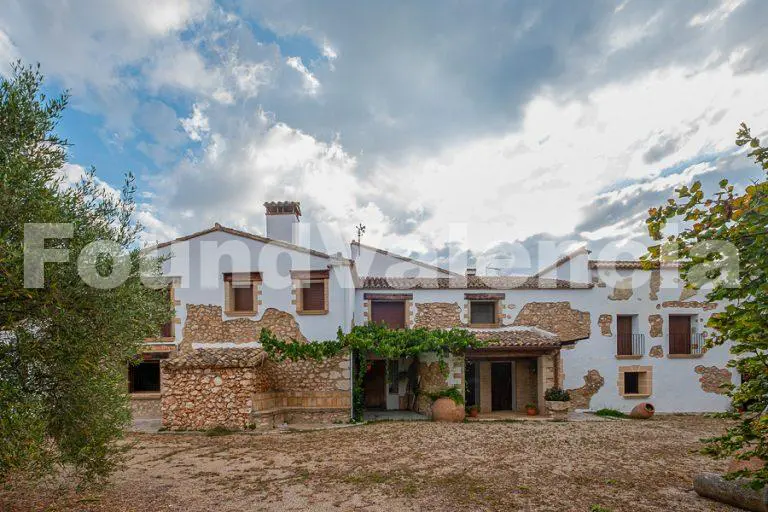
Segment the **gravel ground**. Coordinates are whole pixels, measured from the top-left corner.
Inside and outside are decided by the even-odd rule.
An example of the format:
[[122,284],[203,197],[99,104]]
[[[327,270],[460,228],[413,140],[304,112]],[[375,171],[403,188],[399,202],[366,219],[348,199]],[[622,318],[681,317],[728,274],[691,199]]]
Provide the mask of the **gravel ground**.
[[320,431],[219,436],[164,434],[133,434],[129,465],[113,477],[111,486],[95,494],[77,495],[64,485],[31,488],[18,484],[0,489],[0,511],[53,510],[122,511],[367,510],[493,510],[588,511],[593,504],[612,511],[733,511],[737,509],[699,498],[692,489],[692,474],[702,471],[723,471],[726,463],[698,455],[699,439],[723,431],[726,421],[695,416],[664,416],[645,421],[570,422],[566,423],[534,422],[447,424],[427,422],[391,422]]

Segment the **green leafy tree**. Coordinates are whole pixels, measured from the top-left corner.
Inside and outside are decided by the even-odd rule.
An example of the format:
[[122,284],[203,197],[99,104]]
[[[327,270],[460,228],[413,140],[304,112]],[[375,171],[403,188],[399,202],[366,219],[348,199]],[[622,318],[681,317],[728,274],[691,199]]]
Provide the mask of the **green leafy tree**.
[[[171,306],[159,291],[142,283],[140,271],[157,276],[160,261],[143,258],[136,241],[140,226],[133,221],[135,187],[129,174],[120,195],[100,185],[91,169],[76,186],[65,186],[60,173],[67,160],[67,143],[54,132],[68,101],[67,93],[49,99],[42,91],[43,77],[38,69],[16,63],[7,77],[0,77],[0,478],[19,471],[40,477],[58,465],[73,469],[85,484],[105,477],[121,462],[122,453],[117,443],[130,417],[125,372],[127,362],[135,358],[143,338],[158,335],[159,327],[171,317]],[[25,230],[40,222],[70,225],[71,237],[46,239],[44,249],[65,249],[68,253],[66,262],[45,264],[43,286],[31,287],[25,281],[25,247],[28,253],[27,273],[43,268],[30,257],[35,244],[25,239]],[[122,264],[127,270],[124,282],[116,287],[92,287],[80,275],[108,276]],[[92,241],[109,240],[121,251],[110,254],[83,251]]]
[[[706,453],[722,458],[732,456],[743,461],[755,457],[764,461],[763,467],[756,471],[743,470],[728,476],[748,476],[756,488],[768,484],[768,417],[765,413],[768,402],[768,272],[768,182],[764,175],[740,192],[724,178],[720,183],[718,191],[706,198],[700,182],[676,189],[676,198],[669,199],[666,205],[649,210],[648,229],[653,239],[664,242],[649,248],[648,263],[673,259],[681,262],[681,275],[689,287],[697,288],[709,281],[713,285],[708,289],[707,300],[728,303],[723,312],[712,315],[707,325],[715,333],[708,341],[709,346],[731,342],[730,351],[733,357],[728,365],[747,378],[740,386],[729,386],[734,407],[744,411],[736,425],[728,429],[724,435],[704,440]],[[761,146],[758,139],[752,136],[748,127],[742,123],[737,135],[736,145],[748,148],[748,154],[763,171],[768,171],[768,149]],[[665,235],[664,228],[671,219],[680,222],[679,234]]]

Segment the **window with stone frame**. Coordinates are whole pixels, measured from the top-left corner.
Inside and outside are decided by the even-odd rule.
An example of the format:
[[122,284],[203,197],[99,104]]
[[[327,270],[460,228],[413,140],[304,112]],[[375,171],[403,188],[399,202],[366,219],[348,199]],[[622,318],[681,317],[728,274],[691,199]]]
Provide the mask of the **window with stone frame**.
[[618,382],[619,394],[623,397],[627,398],[646,397],[652,395],[652,367],[648,366],[628,366],[619,368]]
[[329,310],[329,270],[321,271],[292,271],[291,275],[294,282],[294,288],[296,308],[297,314],[308,315],[313,315],[327,314]]
[[231,316],[235,315],[250,316],[257,314],[258,306],[259,285],[261,281],[261,275],[257,272],[245,272],[243,273],[225,273],[223,277],[225,286],[225,313]]
[[500,324],[501,301],[505,298],[503,293],[466,293],[464,299],[468,301],[467,306],[469,310],[467,317],[468,323],[474,327],[498,327]]

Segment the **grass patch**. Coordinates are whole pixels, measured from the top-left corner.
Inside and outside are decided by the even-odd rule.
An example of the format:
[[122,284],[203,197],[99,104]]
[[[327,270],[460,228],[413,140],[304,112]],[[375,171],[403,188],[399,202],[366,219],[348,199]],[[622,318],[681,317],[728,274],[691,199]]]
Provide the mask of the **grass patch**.
[[594,504],[590,506],[589,512],[612,512],[612,510],[608,508],[602,506],[600,505]]
[[595,416],[614,418],[628,418],[629,416],[622,412],[614,409],[607,408],[603,408],[594,412]]

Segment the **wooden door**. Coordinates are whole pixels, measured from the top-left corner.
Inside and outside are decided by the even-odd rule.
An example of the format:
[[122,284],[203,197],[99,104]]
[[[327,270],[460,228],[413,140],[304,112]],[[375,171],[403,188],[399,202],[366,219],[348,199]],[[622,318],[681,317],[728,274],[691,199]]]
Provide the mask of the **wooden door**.
[[504,362],[500,363],[491,363],[491,383],[492,405],[492,410],[510,410],[513,408],[512,391],[512,366],[510,362]]
[[371,318],[374,323],[385,323],[391,329],[401,329],[405,328],[405,301],[372,301],[371,306]]
[[363,385],[365,398],[365,406],[369,409],[386,409],[386,360],[374,360],[369,362],[370,366],[367,371],[365,376]]
[[691,327],[690,316],[677,315],[679,316],[669,316],[669,354],[691,354]]
[[617,315],[617,355],[632,355],[632,317],[628,315]]

